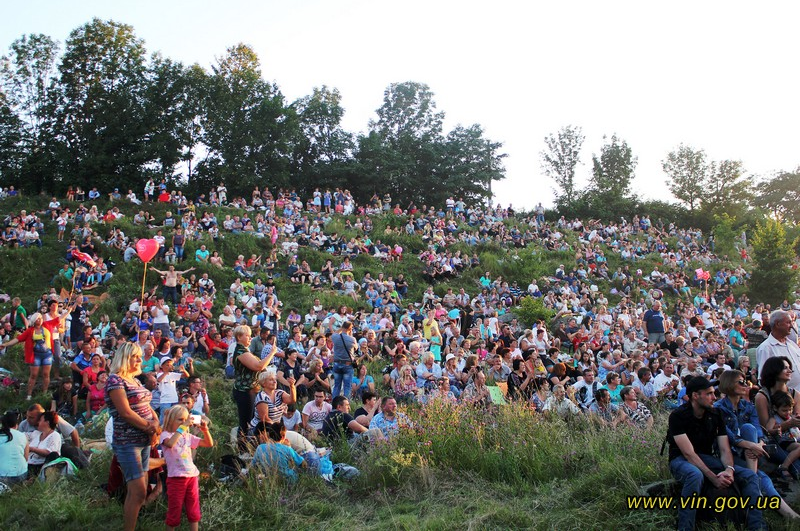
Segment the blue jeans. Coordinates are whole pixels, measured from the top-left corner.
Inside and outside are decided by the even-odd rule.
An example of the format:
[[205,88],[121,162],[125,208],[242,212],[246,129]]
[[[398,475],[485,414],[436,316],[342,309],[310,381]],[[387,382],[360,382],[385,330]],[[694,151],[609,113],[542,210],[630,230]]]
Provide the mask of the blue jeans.
[[[753,504],[753,508],[748,512],[747,523],[748,529],[766,529],[766,524],[763,519],[762,512],[755,506],[757,498],[761,496],[760,481],[758,475],[748,468],[735,465],[734,477],[735,483],[740,489],[742,496],[749,498],[748,504]],[[705,478],[700,469],[686,460],[682,455],[671,461],[669,465],[672,475],[682,486],[681,497],[685,499],[695,495],[700,495]],[[696,511],[692,509],[678,509],[678,531],[694,530]],[[719,459],[713,456],[702,454],[697,454],[709,469],[715,473],[723,471],[725,467]]]
[[[757,471],[761,490],[763,496],[776,497],[780,497],[772,481],[767,474],[760,470]],[[742,438],[747,441],[754,442],[758,442],[758,433],[754,425],[746,423],[739,426],[739,433]],[[734,452],[734,461],[737,466],[748,467],[743,455],[745,453],[738,448],[731,448]]]
[[333,366],[334,384],[332,394],[333,399],[337,396],[342,395],[349,399],[351,393],[352,381],[354,374],[353,365],[340,362],[334,362]]

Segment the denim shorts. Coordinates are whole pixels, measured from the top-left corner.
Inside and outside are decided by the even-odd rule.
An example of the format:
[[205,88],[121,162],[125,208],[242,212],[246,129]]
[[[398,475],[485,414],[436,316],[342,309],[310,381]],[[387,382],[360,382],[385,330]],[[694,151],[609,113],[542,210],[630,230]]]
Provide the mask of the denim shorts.
[[29,365],[36,367],[45,366],[49,366],[53,365],[54,358],[52,351],[48,350],[44,352],[34,352],[34,357],[33,362]]
[[144,446],[132,444],[119,445],[113,444],[113,450],[122,471],[124,479],[126,483],[147,475],[149,465],[150,453],[151,449],[149,445]]

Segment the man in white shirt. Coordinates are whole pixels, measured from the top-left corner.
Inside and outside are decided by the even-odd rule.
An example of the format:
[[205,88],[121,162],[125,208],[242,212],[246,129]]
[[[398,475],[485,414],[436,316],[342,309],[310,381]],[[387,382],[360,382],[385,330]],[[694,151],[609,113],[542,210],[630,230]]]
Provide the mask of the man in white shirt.
[[787,385],[791,388],[800,391],[800,346],[789,338],[792,331],[792,320],[788,311],[777,310],[770,314],[769,321],[771,329],[771,335],[758,347],[756,355],[759,375],[766,360],[772,357],[783,356],[788,358],[795,369]]
[[720,353],[716,355],[716,362],[708,367],[707,372],[707,376],[713,376],[713,373],[718,369],[731,370],[731,367],[725,363],[726,361],[726,357],[724,353]]
[[668,360],[664,365],[662,372],[653,380],[654,390],[661,396],[673,394],[680,390],[681,386],[680,378],[674,373],[674,364]]

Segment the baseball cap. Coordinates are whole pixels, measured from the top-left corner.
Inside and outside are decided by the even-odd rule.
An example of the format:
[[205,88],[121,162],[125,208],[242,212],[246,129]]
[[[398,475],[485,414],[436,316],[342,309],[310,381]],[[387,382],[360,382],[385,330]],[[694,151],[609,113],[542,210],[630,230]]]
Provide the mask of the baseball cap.
[[702,391],[714,386],[707,378],[701,376],[697,376],[688,381],[686,388],[686,392],[687,396],[691,397],[692,393]]
[[451,353],[452,354],[448,354],[445,359],[446,362],[452,359],[455,359],[456,357],[455,355]]

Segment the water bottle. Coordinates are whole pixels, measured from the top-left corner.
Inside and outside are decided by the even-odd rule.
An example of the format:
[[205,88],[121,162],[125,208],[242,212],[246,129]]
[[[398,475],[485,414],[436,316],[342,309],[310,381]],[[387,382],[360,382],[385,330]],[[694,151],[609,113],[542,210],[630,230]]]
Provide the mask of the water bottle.
[[800,442],[800,428],[796,427],[792,427],[789,432],[791,436],[796,442]]

